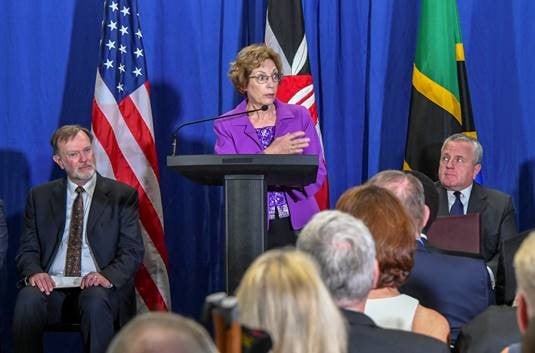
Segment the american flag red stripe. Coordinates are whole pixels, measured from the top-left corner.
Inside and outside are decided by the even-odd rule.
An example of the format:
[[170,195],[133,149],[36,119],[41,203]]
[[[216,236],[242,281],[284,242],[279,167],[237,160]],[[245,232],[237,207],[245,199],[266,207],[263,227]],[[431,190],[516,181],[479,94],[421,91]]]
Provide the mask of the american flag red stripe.
[[139,197],[139,215],[145,247],[145,258],[136,276],[136,288],[138,296],[138,310],[170,310],[170,294],[167,270],[168,256],[164,237],[163,216],[159,183],[159,173],[149,95],[149,86],[146,74],[141,32],[135,0],[106,0],[105,5],[105,12],[101,45],[101,61],[97,70],[95,89],[95,97],[93,101],[92,127],[95,137],[95,150],[97,157],[97,168],[101,174],[124,182],[137,189]]
[[168,311],[169,309],[164,298],[161,294],[159,289],[157,285],[153,280],[149,272],[143,264],[138,271],[136,278],[136,287],[137,291],[146,303],[151,303],[150,310],[164,311]]

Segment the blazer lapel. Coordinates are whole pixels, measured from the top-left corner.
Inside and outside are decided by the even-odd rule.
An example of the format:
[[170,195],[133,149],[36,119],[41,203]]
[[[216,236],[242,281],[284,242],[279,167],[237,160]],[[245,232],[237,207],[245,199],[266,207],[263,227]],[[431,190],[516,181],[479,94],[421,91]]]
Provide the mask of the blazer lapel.
[[487,195],[483,192],[482,187],[478,184],[474,182],[471,193],[468,206],[467,213],[483,213],[487,205]]
[[437,190],[439,194],[439,196],[438,215],[442,216],[447,215],[449,215],[448,199],[446,190],[438,181],[437,183],[438,187]]
[[275,138],[282,136],[289,132],[294,132],[300,129],[292,126],[292,122],[294,122],[293,116],[287,108],[281,104],[279,104],[276,100],[277,116],[275,134]]
[[53,221],[56,226],[56,239],[61,239],[65,225],[66,211],[66,179],[64,178],[57,182],[53,188],[51,192],[50,198],[50,202],[51,216]]
[[254,128],[250,122],[248,117],[249,116],[245,115],[244,116],[236,118],[233,119],[231,123],[234,128],[242,132],[253,142],[261,149],[261,147],[256,130]]
[[96,222],[107,207],[109,203],[108,199],[108,190],[102,177],[97,173],[97,179],[91,203],[87,224],[87,234],[88,238],[91,236],[92,230]]

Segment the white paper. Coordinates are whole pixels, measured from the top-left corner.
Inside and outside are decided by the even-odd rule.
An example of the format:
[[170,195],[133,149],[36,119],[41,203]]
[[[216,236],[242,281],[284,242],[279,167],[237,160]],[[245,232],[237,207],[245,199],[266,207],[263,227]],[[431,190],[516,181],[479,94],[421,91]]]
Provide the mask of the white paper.
[[82,277],[73,277],[55,276],[51,276],[52,279],[55,283],[55,288],[69,288],[80,287],[81,283]]

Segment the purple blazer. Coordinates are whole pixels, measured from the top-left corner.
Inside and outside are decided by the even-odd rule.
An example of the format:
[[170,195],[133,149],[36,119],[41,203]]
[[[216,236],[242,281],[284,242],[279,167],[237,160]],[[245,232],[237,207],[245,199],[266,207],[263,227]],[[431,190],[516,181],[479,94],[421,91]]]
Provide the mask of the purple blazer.
[[[325,180],[326,172],[320,141],[309,113],[307,109],[299,105],[287,104],[277,99],[274,103],[276,108],[277,115],[274,139],[288,133],[299,131],[304,131],[306,136],[310,138],[310,143],[303,153],[318,156],[318,169],[316,182],[300,188],[293,188],[289,187],[284,190],[290,213],[290,217],[293,229],[298,230],[302,228],[315,213],[320,211],[314,195],[321,187]],[[215,147],[215,154],[254,154],[263,152],[258,136],[247,115],[217,120],[214,124],[214,130],[217,136]],[[228,114],[234,113],[246,110],[247,101],[245,99]]]

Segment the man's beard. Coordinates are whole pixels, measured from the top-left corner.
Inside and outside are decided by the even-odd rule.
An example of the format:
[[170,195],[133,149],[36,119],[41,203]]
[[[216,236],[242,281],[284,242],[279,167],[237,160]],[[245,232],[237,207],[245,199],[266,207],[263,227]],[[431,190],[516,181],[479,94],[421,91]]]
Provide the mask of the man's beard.
[[87,163],[89,164],[83,167],[91,166],[91,171],[89,171],[81,172],[79,167],[73,174],[72,177],[78,180],[85,181],[87,181],[92,178],[95,173],[96,173],[95,163]]

